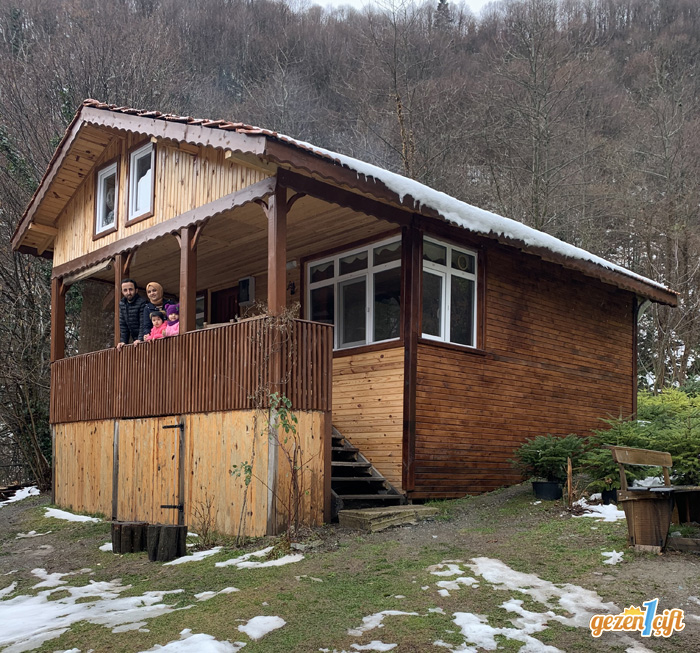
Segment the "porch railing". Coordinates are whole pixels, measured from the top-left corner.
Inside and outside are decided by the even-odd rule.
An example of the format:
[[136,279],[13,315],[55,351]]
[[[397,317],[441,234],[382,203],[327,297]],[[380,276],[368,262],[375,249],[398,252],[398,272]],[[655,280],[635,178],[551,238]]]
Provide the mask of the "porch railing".
[[324,324],[299,320],[281,326],[270,318],[262,317],[134,346],[127,346],[120,351],[110,349],[58,360],[51,366],[51,423],[59,423],[117,418],[132,418],[267,407],[270,393],[278,392],[287,396],[296,410],[331,411],[332,361],[332,328]]

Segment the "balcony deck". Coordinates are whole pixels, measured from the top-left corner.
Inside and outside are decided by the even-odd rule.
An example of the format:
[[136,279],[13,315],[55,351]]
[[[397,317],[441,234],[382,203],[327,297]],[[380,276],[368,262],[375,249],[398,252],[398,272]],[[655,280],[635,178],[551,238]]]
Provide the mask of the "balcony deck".
[[219,327],[187,333],[176,337],[125,347],[120,351],[110,349],[58,360],[52,363],[50,420],[52,424],[109,419],[151,417],[220,411],[247,410],[267,407],[270,393],[278,392],[291,400],[293,410],[330,412],[332,388],[332,326],[297,319],[284,328],[280,328],[271,317],[259,317]]

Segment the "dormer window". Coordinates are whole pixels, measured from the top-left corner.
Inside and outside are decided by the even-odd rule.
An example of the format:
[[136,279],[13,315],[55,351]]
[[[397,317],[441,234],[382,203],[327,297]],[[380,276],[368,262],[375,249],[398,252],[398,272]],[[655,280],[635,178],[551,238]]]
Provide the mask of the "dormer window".
[[115,230],[117,226],[118,198],[118,176],[117,161],[100,170],[97,174],[97,181],[96,220],[95,231],[96,235],[103,235],[108,232]]
[[154,148],[151,142],[130,153],[129,166],[129,201],[128,222],[145,218],[153,214],[153,182],[154,160]]

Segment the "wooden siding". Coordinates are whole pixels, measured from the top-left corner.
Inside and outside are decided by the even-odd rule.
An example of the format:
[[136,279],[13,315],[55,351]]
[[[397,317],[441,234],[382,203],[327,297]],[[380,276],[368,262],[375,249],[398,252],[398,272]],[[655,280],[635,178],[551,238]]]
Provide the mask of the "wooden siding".
[[[260,536],[268,534],[268,506],[273,499],[268,492],[269,439],[266,412],[249,410],[187,415],[184,422],[185,452],[183,460],[179,460],[179,429],[166,429],[162,427],[179,423],[179,415],[160,418],[107,420],[56,425],[56,504],[80,512],[99,512],[110,518],[113,504],[113,455],[116,423],[118,457],[116,517],[120,520],[142,520],[154,523],[178,523],[178,510],[160,507],[179,503],[179,473],[184,475],[184,523],[196,531],[202,523],[202,516],[210,510],[215,530],[231,535]],[[317,525],[323,523],[326,494],[324,486],[330,442],[326,414],[317,412],[297,412],[299,445],[303,453],[300,517],[306,524]],[[284,456],[279,454],[277,506],[280,523],[286,524],[287,489],[291,470]],[[253,466],[251,480],[246,489],[245,476],[232,473],[245,464]],[[289,447],[291,440],[287,439],[281,446]]]
[[109,519],[112,513],[112,485],[114,420],[102,420],[75,424],[59,424],[55,426],[55,448],[54,471],[55,503],[59,506],[80,512],[101,513]]
[[[245,166],[234,158],[226,159],[223,151],[203,147],[182,149],[162,142],[156,143],[154,215],[126,227],[127,211],[129,154],[133,148],[146,142],[139,134],[114,137],[61,213],[56,224],[58,231],[54,245],[54,267],[91,252],[101,247],[231,193],[242,189],[266,178],[268,174],[258,169]],[[118,230],[93,241],[95,213],[96,172],[106,163],[115,159],[119,162]]]
[[327,325],[297,320],[287,340],[275,344],[271,341],[280,337],[264,327],[265,318],[256,318],[237,323],[125,348],[121,351],[110,349],[56,361],[51,366],[51,422],[56,423],[112,418],[132,418],[253,408],[266,402],[266,391],[257,403],[254,396],[270,384],[270,351],[281,350],[283,384],[271,386],[271,391],[284,393],[298,410],[330,410],[332,350],[332,328]]
[[333,362],[333,425],[370,460],[373,464],[397,489],[401,489],[402,473],[402,440],[404,373],[404,347],[398,346],[392,349],[349,355],[336,356]]
[[603,426],[601,419],[632,413],[634,388],[633,295],[526,255],[517,256],[500,248],[489,251],[486,290],[485,351],[480,354],[424,342],[418,344],[414,497],[455,496],[489,490],[521,480],[509,462],[515,448],[525,439],[547,433],[562,435],[573,432],[582,435]]

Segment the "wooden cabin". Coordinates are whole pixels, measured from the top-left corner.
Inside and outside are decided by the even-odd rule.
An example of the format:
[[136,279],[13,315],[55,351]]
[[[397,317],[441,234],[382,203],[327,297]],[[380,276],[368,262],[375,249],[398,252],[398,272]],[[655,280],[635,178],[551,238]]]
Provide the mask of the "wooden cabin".
[[[456,497],[490,490],[521,480],[508,461],[521,441],[540,434],[584,433],[601,426],[601,418],[635,412],[637,319],[641,306],[649,301],[676,305],[676,294],[659,284],[514,221],[468,205],[399,175],[267,130],[220,120],[201,120],[107,105],[88,99],[72,121],[12,239],[15,250],[52,258],[51,420],[54,436],[55,501],[60,505],[128,520],[195,523],[203,510],[211,512],[218,531],[256,535],[282,530],[289,511],[289,442],[269,437],[269,394],[288,396],[298,421],[298,447],[304,455],[302,511],[307,522],[319,523],[330,518],[333,430],[346,439],[341,448],[357,450],[404,501]],[[140,288],[155,280],[180,301],[181,336],[116,350],[121,278],[135,278]],[[65,295],[74,283],[84,284],[82,322],[107,325],[110,341],[83,353],[65,350]],[[268,318],[260,315],[258,301],[266,303]]]

